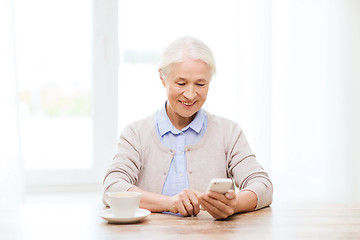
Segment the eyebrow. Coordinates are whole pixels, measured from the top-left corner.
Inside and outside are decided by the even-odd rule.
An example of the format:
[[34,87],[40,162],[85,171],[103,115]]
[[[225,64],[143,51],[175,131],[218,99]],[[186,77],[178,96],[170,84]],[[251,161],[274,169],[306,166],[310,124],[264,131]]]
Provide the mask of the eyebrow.
[[[177,79],[179,80],[186,81],[189,79],[182,77],[178,77]],[[206,83],[206,79],[201,78],[194,81],[197,81],[195,82],[201,81],[205,81]]]

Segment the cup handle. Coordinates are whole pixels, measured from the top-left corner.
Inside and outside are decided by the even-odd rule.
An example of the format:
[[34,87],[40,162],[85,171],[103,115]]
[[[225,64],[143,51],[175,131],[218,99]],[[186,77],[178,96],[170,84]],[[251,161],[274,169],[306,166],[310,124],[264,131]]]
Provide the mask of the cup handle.
[[106,204],[106,205],[110,207],[109,200],[109,196],[110,192],[106,192],[104,195],[104,200]]

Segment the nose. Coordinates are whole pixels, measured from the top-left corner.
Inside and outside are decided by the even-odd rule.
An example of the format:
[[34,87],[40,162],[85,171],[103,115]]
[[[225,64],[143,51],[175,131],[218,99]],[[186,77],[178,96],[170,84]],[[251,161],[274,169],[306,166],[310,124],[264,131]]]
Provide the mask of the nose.
[[184,92],[183,94],[185,98],[189,100],[193,100],[196,96],[197,92],[196,94],[196,90],[193,86],[189,86]]

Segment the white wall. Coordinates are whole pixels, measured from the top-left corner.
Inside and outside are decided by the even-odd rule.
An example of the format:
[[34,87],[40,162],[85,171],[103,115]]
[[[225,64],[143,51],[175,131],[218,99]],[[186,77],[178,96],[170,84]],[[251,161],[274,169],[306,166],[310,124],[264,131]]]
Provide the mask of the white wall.
[[338,0],[329,1],[323,0],[273,0],[273,48],[272,103],[272,172],[275,188],[275,199],[299,202],[316,202],[359,203],[360,180],[359,173],[359,144],[357,139],[359,135],[359,112],[360,106],[359,88],[360,72],[359,68],[360,56],[360,20],[359,16],[360,8],[360,2],[349,0],[344,1]]
[[326,160],[327,177],[328,181],[327,190],[330,194],[330,198],[336,201],[351,203],[360,203],[360,143],[359,139],[360,133],[360,56],[360,1],[352,0],[338,1],[331,1],[329,5],[329,13],[331,17],[329,19],[329,54],[328,58],[329,64],[327,92],[326,141],[327,139]]

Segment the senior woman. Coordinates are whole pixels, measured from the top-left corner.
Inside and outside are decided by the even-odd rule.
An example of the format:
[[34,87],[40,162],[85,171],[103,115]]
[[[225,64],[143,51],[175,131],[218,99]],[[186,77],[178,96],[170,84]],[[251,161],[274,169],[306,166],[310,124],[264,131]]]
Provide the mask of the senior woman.
[[[272,201],[272,184],[267,174],[258,163],[247,141],[243,132],[237,123],[205,111],[202,107],[206,100],[211,79],[216,71],[215,61],[211,50],[201,41],[192,37],[183,37],[172,42],[164,51],[159,69],[160,78],[167,94],[167,100],[158,112],[142,120],[130,124],[123,130],[118,143],[118,151],[106,174],[104,181],[104,194],[103,201],[107,205],[106,193],[117,191],[132,191],[141,192],[141,198],[140,207],[155,212],[166,212],[179,213],[183,216],[196,216],[200,210],[200,206],[211,214],[215,219],[224,219],[236,213],[256,210],[270,205]],[[212,178],[232,178],[239,191],[231,190],[224,194],[214,192],[204,193]]]

